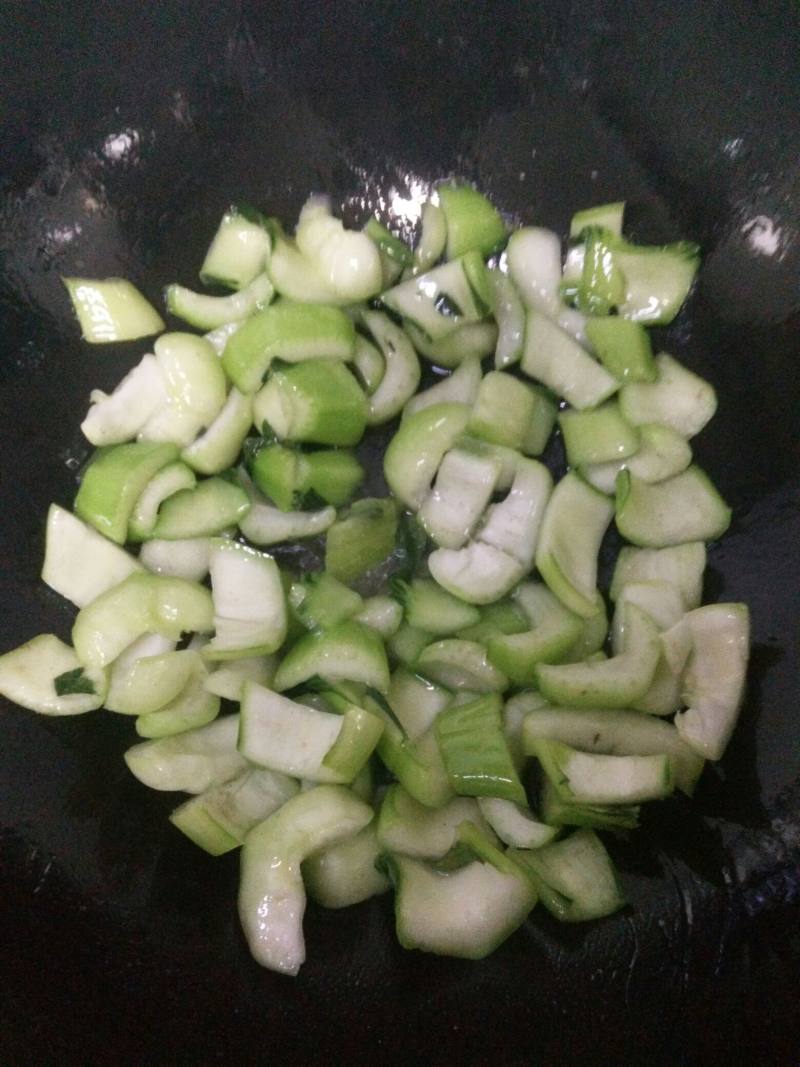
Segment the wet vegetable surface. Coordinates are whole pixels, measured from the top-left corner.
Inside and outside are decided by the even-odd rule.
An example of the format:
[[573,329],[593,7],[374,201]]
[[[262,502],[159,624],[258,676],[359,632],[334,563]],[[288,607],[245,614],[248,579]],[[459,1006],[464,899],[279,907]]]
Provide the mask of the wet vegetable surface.
[[510,216],[565,232],[574,208],[626,198],[631,233],[641,241],[696,239],[705,253],[697,291],[661,340],[666,349],[716,384],[721,412],[696,443],[697,454],[735,510],[732,531],[710,554],[711,598],[749,602],[755,629],[749,695],[732,744],[719,768],[707,770],[691,810],[679,800],[648,813],[647,831],[611,847],[634,907],[583,929],[566,929],[539,917],[480,965],[404,953],[395,943],[387,898],[337,914],[309,911],[310,960],[297,983],[263,972],[250,959],[234,915],[237,856],[209,863],[164,818],[175,800],[146,792],[122,762],[129,724],[101,712],[90,722],[45,720],[4,704],[0,710],[0,932],[3,944],[0,1058],[8,1064],[256,1061],[270,1057],[300,1064],[356,1059],[507,1064],[566,1061],[678,1063],[724,1054],[783,1064],[796,1061],[800,876],[800,590],[796,561],[800,536],[800,377],[800,240],[798,15],[789,3],[661,6],[586,2],[484,10],[484,4],[232,5],[163,3],[140,11],[52,2],[32,16],[12,3],[0,17],[17,78],[4,91],[0,224],[0,432],[2,649],[46,629],[67,636],[71,610],[39,582],[43,516],[51,499],[69,505],[87,448],[77,428],[90,387],[110,388],[147,347],[139,342],[97,351],[80,342],[59,275],[126,275],[159,307],[161,286],[176,278],[188,285],[226,201],[245,200],[292,219],[310,190],[330,192],[352,222],[376,213],[398,232],[410,237],[429,183],[452,172],[477,182]]

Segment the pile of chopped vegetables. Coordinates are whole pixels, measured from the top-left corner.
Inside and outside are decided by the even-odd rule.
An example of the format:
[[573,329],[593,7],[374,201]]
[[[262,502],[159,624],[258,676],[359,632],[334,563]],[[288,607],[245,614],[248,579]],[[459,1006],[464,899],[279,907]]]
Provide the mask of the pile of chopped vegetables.
[[[323,196],[308,199],[291,238],[278,221],[246,208],[226,212],[201,267],[200,279],[223,296],[170,285],[166,310],[192,329],[169,333],[156,309],[126,280],[65,279],[86,340],[95,344],[159,336],[111,395],[94,391],[81,430],[95,448],[70,511],[54,503],[49,512],[42,580],[78,608],[69,645],[47,633],[0,657],[0,693],[21,706],[51,716],[100,710],[131,716],[139,740],[124,757],[144,787],[190,794],[170,815],[175,828],[213,856],[242,847],[239,915],[254,958],[272,970],[295,975],[306,957],[302,923],[307,893],[325,907],[340,908],[394,889],[397,937],[404,947],[469,958],[483,958],[520,926],[538,903],[563,922],[598,919],[626,903],[601,835],[635,829],[641,804],[694,790],[706,761],[721,759],[738,717],[748,658],[748,613],[745,604],[700,604],[707,544],[725,533],[731,513],[689,445],[716,412],[715,389],[666,352],[654,356],[647,327],[671,322],[689,293],[699,262],[696,245],[641,246],[623,238],[623,203],[596,206],[574,216],[565,258],[559,236],[539,227],[509,228],[489,199],[468,185],[444,182],[423,206],[420,238],[413,250],[374,218],[361,230],[346,229]],[[363,441],[387,423],[393,431],[383,454],[384,496],[364,496]],[[263,550],[297,542],[324,544],[324,568],[294,574],[290,556]],[[598,590],[598,555],[612,519],[623,541],[608,591]],[[549,444],[561,436],[567,472]]]

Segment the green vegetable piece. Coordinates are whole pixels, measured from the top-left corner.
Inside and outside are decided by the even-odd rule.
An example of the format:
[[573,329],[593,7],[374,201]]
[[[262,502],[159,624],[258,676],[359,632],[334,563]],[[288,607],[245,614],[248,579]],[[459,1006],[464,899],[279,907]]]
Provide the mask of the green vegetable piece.
[[43,634],[0,656],[0,694],[16,704],[41,714],[57,716],[80,714],[99,708],[105,698],[107,687],[106,673],[100,668],[88,669],[80,662],[75,651],[52,634]]
[[716,540],[727,530],[731,520],[732,512],[705,473],[694,464],[682,473],[654,485],[642,481],[624,470],[617,476],[616,523],[621,534],[635,545],[653,548],[676,546],[687,542]]
[[626,285],[625,279],[619,266],[610,252],[604,240],[602,231],[593,229],[586,232],[585,249],[581,277],[576,294],[576,303],[579,310],[591,315],[607,315],[624,300]]
[[390,888],[390,880],[375,866],[381,851],[377,837],[376,824],[374,820],[358,833],[311,856],[302,863],[303,880],[310,897],[323,907],[332,908],[347,907],[385,892]]
[[235,385],[244,393],[252,393],[258,389],[273,360],[278,359],[292,363],[310,360],[319,361],[327,360],[342,361],[353,358],[355,344],[355,329],[351,320],[339,309],[322,305],[281,302],[266,308],[247,319],[226,344],[222,360],[226,372]]
[[641,324],[618,316],[588,319],[586,326],[587,337],[601,363],[623,384],[630,382],[654,382],[658,376],[648,333]]
[[274,688],[279,692],[294,688],[316,676],[332,681],[362,682],[381,692],[387,692],[389,685],[389,670],[382,640],[375,632],[360,624],[347,620],[325,631],[315,631],[300,638],[283,659],[275,675]]
[[202,480],[195,488],[182,490],[169,497],[161,506],[157,522],[150,536],[157,539],[172,540],[201,537],[218,534],[229,527],[237,524],[250,510],[250,502],[246,492],[239,486],[219,476]]
[[526,804],[525,792],[519,779],[503,732],[500,697],[495,694],[488,694],[464,705],[451,707],[437,716],[433,727],[452,786],[457,794],[470,796],[492,796]]
[[305,454],[304,463],[308,470],[307,479],[307,488],[316,494],[327,503],[339,508],[349,501],[365,478],[365,469],[352,452],[335,450],[320,450]]
[[98,450],[84,474],[74,505],[76,514],[112,541],[122,544],[126,541],[130,517],[143,490],[152,477],[165,466],[178,458],[178,448],[170,443],[139,442],[120,445]]
[[265,422],[281,440],[309,442],[326,445],[350,446],[359,443],[367,424],[368,401],[352,373],[341,363],[310,360],[303,363],[273,371],[266,384],[254,398],[254,411],[257,423]]
[[305,628],[312,630],[318,628],[327,629],[356,614],[364,604],[363,598],[327,572],[312,574],[292,587],[289,598],[295,613]]
[[295,450],[279,444],[273,444],[259,450],[250,464],[250,472],[257,487],[282,511],[291,511],[298,506],[303,484],[307,481],[304,458]]
[[469,432],[488,441],[520,451],[526,440],[534,415],[536,404],[535,396],[526,384],[509,374],[499,371],[490,371],[481,381],[468,426]]
[[121,278],[111,278],[103,280],[70,277],[63,279],[79,321],[83,338],[92,344],[98,344],[132,340],[160,333],[165,329],[165,323],[155,309],[129,281]]
[[233,206],[224,215],[207,252],[200,273],[201,281],[205,284],[219,284],[239,291],[252,282],[263,269],[270,250],[270,237],[264,217],[254,209],[244,206]]
[[564,411],[557,417],[563,435],[568,463],[573,467],[579,467],[585,464],[610,462],[632,456],[638,449],[640,442],[639,431],[625,420],[616,401],[610,401],[601,406],[587,411]]
[[256,276],[253,281],[239,292],[225,296],[213,296],[197,293],[178,284],[169,285],[165,292],[166,305],[169,312],[200,330],[211,331],[227,324],[245,319],[270,303],[275,291],[267,275],[263,273]]
[[325,568],[333,576],[346,584],[351,583],[391,555],[395,546],[398,518],[396,505],[393,500],[386,498],[365,498],[354,503],[345,517],[334,523],[327,532],[325,556]]
[[578,831],[565,840],[553,843],[534,851],[515,850],[511,855],[516,862],[524,864],[533,876],[539,899],[556,918],[564,922],[580,922],[604,917],[624,907],[626,902],[611,860],[601,841],[591,829],[586,828]]
[[476,251],[487,258],[502,247],[507,235],[506,227],[498,211],[484,195],[468,185],[442,184],[437,187],[440,205],[445,217],[447,232],[446,253],[448,261],[457,258],[471,251]]

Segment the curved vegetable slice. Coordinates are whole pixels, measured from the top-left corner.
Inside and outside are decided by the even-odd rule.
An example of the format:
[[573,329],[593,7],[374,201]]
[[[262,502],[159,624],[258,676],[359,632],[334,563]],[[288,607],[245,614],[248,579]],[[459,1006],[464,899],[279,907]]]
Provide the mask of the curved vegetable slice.
[[557,795],[567,802],[592,805],[631,805],[668,796],[673,791],[673,773],[670,757],[663,754],[636,756],[597,755],[580,752],[558,741],[535,739],[528,746],[539,761]]
[[420,224],[421,228],[420,239],[413,255],[413,273],[418,274],[427,270],[434,266],[444,253],[447,237],[447,225],[444,210],[429,200],[422,205]]
[[462,549],[454,550],[440,548],[430,554],[428,564],[431,575],[445,590],[468,603],[479,605],[489,604],[505,596],[525,575],[525,568],[520,561],[502,550],[482,541],[472,541]]
[[325,553],[325,566],[330,573],[344,583],[351,583],[390,556],[395,547],[398,521],[396,502],[389,498],[374,498],[366,497],[354,502],[346,514],[332,525],[327,533]]
[[459,828],[464,821],[474,822],[484,833],[488,829],[476,800],[470,797],[453,797],[442,806],[433,809],[422,804],[396,783],[388,789],[382,802],[377,822],[377,836],[380,849],[420,859],[440,860],[457,845]]
[[175,332],[162,335],[155,343],[154,349],[160,370],[166,383],[167,400],[155,411],[139,431],[140,440],[173,442],[181,446],[189,445],[201,430],[211,425],[225,403],[227,392],[225,376],[216,353],[210,343],[203,338],[187,333]]
[[203,849],[213,855],[220,855],[240,846],[250,830],[269,816],[299,791],[299,784],[287,776],[264,769],[251,768],[233,779],[189,799],[173,811],[169,817],[172,824]]
[[201,481],[194,488],[181,490],[168,497],[161,506],[157,521],[149,536],[164,540],[176,540],[214,535],[240,522],[250,509],[250,502],[245,490],[221,477],[213,477]]
[[597,559],[600,545],[613,514],[613,508],[607,498],[589,486],[577,474],[570,472],[556,486],[547,505],[541,527],[536,554],[536,566],[549,587],[568,609],[585,618],[596,614],[599,595],[596,588],[597,574]]
[[100,390],[93,390],[90,397],[91,403],[86,416],[81,424],[81,429],[87,439],[97,447],[121,443],[133,439],[154,413],[167,399],[167,386],[155,355],[147,354],[122,380],[109,396]]
[[375,819],[358,833],[311,856],[302,863],[303,880],[309,896],[319,904],[328,908],[338,908],[347,907],[385,892],[390,888],[390,880],[375,867],[381,851],[377,838]]
[[233,206],[225,213],[211,242],[200,271],[200,278],[206,284],[219,284],[235,290],[243,289],[262,271],[270,250],[270,238],[261,214],[249,208]]
[[296,304],[285,301],[268,307],[246,320],[227,343],[222,358],[225,371],[242,393],[251,393],[257,390],[274,359],[295,363],[311,360],[345,361],[353,357],[355,345],[355,330],[352,322],[340,309],[316,304]]
[[715,760],[721,759],[735,726],[744,691],[749,650],[749,613],[745,604],[713,604],[691,611],[686,617],[692,635],[692,650],[684,682],[683,699],[689,708],[676,716],[675,724],[682,738],[702,756]]
[[105,667],[136,639],[146,633],[158,633],[178,639],[182,632],[209,632],[213,626],[213,613],[211,595],[207,589],[193,582],[147,574],[134,574],[81,609],[76,618],[72,633],[75,650],[81,662],[92,668]]
[[133,340],[159,333],[164,330],[165,325],[160,315],[130,282],[121,278],[111,278],[100,280],[65,276],[62,280],[66,287],[79,321],[83,338],[93,344]]
[[250,762],[308,781],[343,784],[351,782],[366,763],[379,740],[383,729],[381,720],[355,705],[348,704],[342,715],[314,708],[293,701],[254,682],[247,682],[244,688],[240,715],[239,750]]
[[472,357],[482,359],[493,353],[497,342],[498,330],[496,325],[489,321],[468,322],[431,341],[424,332],[411,321],[405,321],[404,327],[416,350],[437,367],[451,369],[458,367],[466,359]]
[[501,248],[506,238],[506,228],[500,213],[482,193],[468,185],[448,184],[437,185],[440,206],[445,218],[447,235],[446,244],[446,254],[449,261],[471,251],[476,251],[487,258]]
[[433,727],[453,789],[459,795],[498,797],[524,805],[526,801],[525,792],[517,774],[503,730],[500,698],[495,692],[487,694],[460,706],[453,706],[438,715]]
[[212,659],[227,659],[275,652],[283,643],[287,632],[287,616],[284,592],[279,569],[273,558],[234,541],[215,540],[211,547],[210,561],[215,637],[203,648],[203,656]]
[[280,439],[330,445],[351,446],[359,442],[365,430],[369,408],[368,401],[352,373],[340,362],[310,360],[272,372],[267,382],[254,399],[254,418],[259,427],[265,422]]
[[493,311],[498,327],[498,334],[494,357],[494,364],[497,370],[502,370],[520,361],[524,345],[525,323],[525,309],[513,281],[500,271],[492,270],[489,275],[494,297]]
[[482,296],[489,295],[485,267],[481,258],[476,252],[467,254],[399,284],[381,294],[381,299],[385,306],[412,323],[431,341],[441,339],[462,325],[479,321],[486,317],[490,300],[484,300]]
[[243,320],[270,303],[275,294],[275,290],[266,273],[261,273],[238,292],[225,296],[212,296],[195,292],[179,284],[173,284],[167,287],[165,294],[167,310],[199,330],[211,331],[235,321]]
[[616,402],[610,401],[601,406],[587,411],[563,411],[558,418],[563,437],[569,465],[573,467],[625,459],[637,451],[640,441],[638,431],[624,419]]
[[516,684],[532,684],[536,677],[535,668],[540,663],[556,663],[567,657],[582,633],[583,620],[568,609],[541,583],[528,582],[520,586],[514,595],[516,601],[521,605],[533,628],[525,632],[498,635],[488,641],[488,658]]
[[617,600],[625,586],[632,582],[655,581],[665,581],[679,588],[687,611],[699,606],[702,596],[702,585],[707,556],[706,546],[701,540],[658,549],[640,548],[625,546],[620,550],[611,583],[610,596],[612,600]]
[[198,794],[233,779],[247,769],[247,763],[237,750],[236,745],[239,726],[239,715],[233,715],[218,719],[207,725],[171,736],[139,743],[126,751],[124,758],[130,770],[139,781],[151,788],[164,791],[181,791]]
[[410,625],[436,636],[445,636],[478,623],[481,617],[478,609],[444,591],[438,584],[428,579],[413,579],[410,583],[398,582],[393,583],[393,592],[403,604],[405,621]]
[[384,453],[384,473],[389,487],[402,503],[416,511],[422,504],[443,457],[466,427],[470,410],[462,404],[436,404],[415,413],[403,421]]
[[147,738],[160,738],[180,734],[190,729],[200,728],[216,719],[220,709],[220,698],[206,689],[204,683],[209,674],[198,653],[190,652],[192,658],[192,668],[185,686],[176,697],[164,706],[146,714],[139,715],[136,721],[136,730],[139,736]]
[[561,305],[559,290],[561,279],[561,241],[553,231],[535,227],[526,227],[517,231],[510,237],[506,252],[509,275],[526,308],[539,310],[548,315],[556,315]]
[[234,465],[252,423],[252,398],[233,387],[230,391],[223,407],[215,419],[197,439],[182,451],[181,456],[182,460],[199,473],[208,475],[219,473]]
[[539,900],[558,920],[565,922],[581,922],[606,916],[625,906],[626,901],[609,855],[598,837],[591,829],[586,828],[577,831],[565,839],[548,845],[535,851],[514,851],[510,857],[528,868],[533,876]]
[[628,620],[624,650],[611,658],[600,661],[555,665],[542,663],[536,667],[536,679],[540,692],[553,703],[576,707],[626,707],[644,695],[653,680],[661,649],[658,629],[649,617],[634,604],[629,602],[626,609]]
[[651,383],[639,382],[624,385],[620,393],[620,408],[626,419],[635,426],[644,423],[658,423],[666,425],[688,438],[698,434],[717,411],[717,399],[715,391],[709,383],[689,370],[668,354],[660,353],[655,360],[657,379]]
[[550,842],[556,834],[556,829],[536,820],[528,808],[507,800],[495,797],[480,797],[478,803],[481,813],[500,839],[507,845],[515,848],[538,849]]
[[522,727],[522,742],[526,753],[533,756],[535,740],[543,738],[562,742],[576,749],[607,755],[668,755],[672,761],[676,786],[688,795],[692,794],[704,767],[704,759],[682,740],[676,728],[670,723],[633,710],[593,709],[572,709],[541,706],[526,713]]
[[0,656],[0,693],[7,699],[25,708],[45,715],[60,716],[80,714],[99,708],[103,704],[108,684],[105,672],[100,667],[86,668],[73,649],[53,634],[43,634]]
[[178,458],[178,451],[175,445],[166,443],[140,442],[115,446],[97,452],[86,469],[74,505],[76,514],[106,537],[118,544],[123,544],[127,538],[129,520],[137,501],[145,487],[154,475],[165,466]]
[[405,948],[468,959],[482,959],[504,942],[523,922],[536,903],[536,894],[530,879],[498,850],[493,849],[490,861],[476,860],[453,872],[441,873],[423,861],[392,854],[386,862],[396,889],[395,915],[397,938]]
[[292,540],[314,537],[328,530],[336,520],[336,509],[329,506],[312,512],[296,511],[284,511],[260,501],[251,502],[250,510],[239,522],[240,529],[247,539],[257,545],[268,546]]
[[477,693],[501,692],[508,686],[508,679],[488,661],[485,648],[476,642],[451,638],[441,640],[427,646],[418,657],[416,666],[422,675],[452,690],[466,690]]
[[625,468],[634,476],[648,483],[658,483],[683,472],[691,463],[692,451],[685,438],[669,427],[655,423],[645,423],[638,426],[639,448],[626,459],[613,462],[584,464],[580,466],[580,473],[591,485],[607,495],[615,495],[617,474]]
[[301,638],[290,650],[281,662],[274,680],[275,689],[280,692],[290,689],[316,676],[331,680],[362,682],[384,693],[389,688],[389,672],[382,641],[372,630],[352,621],[346,621],[326,631],[310,633]]
[[239,900],[239,915],[251,951],[256,961],[272,970],[296,975],[305,959],[305,944],[302,927],[306,898],[300,865],[310,855],[355,835],[369,823],[373,815],[372,808],[342,786],[322,785],[291,798],[276,812],[249,832],[243,845]]
[[500,465],[493,457],[460,448],[453,448],[444,455],[438,469],[433,487],[419,509],[418,520],[430,538],[443,548],[460,549],[470,536],[492,497],[500,472]]
[[419,383],[421,372],[418,357],[404,332],[385,315],[379,312],[364,311],[361,319],[380,347],[384,358],[385,370],[379,384],[369,399],[368,425],[373,426],[382,424],[397,415],[414,393]]
[[129,520],[128,535],[130,540],[138,541],[146,539],[151,536],[158,520],[158,514],[161,504],[168,498],[179,491],[193,489],[196,484],[195,473],[180,460],[167,465],[151,478],[138,499]]
[[477,540],[500,550],[517,559],[525,570],[529,569],[534,560],[542,526],[552,489],[552,479],[547,468],[536,460],[520,458],[510,490],[506,498],[488,508],[484,522],[476,535]]
[[202,581],[208,573],[210,557],[211,537],[200,537],[174,540],[151,539],[142,545],[138,559],[148,571],[158,575],[182,578],[191,581]]
[[589,318],[586,325],[586,335],[600,362],[623,384],[635,382],[655,382],[658,376],[657,366],[653,359],[649,335],[641,324],[618,316]]
[[155,634],[148,634],[136,641],[117,658],[112,667],[106,705],[107,709],[119,714],[134,715],[147,715],[169,704],[184,690],[193,672],[201,661],[198,652],[187,650],[174,651],[175,642]]
[[400,729],[387,717],[383,734],[377,746],[377,752],[385,766],[392,772],[406,791],[416,800],[427,807],[438,808],[445,804],[454,795],[434,731],[430,729],[413,740],[406,738]]
[[51,504],[48,511],[45,556],[40,577],[49,587],[81,608],[134,573],[142,571],[142,565],[124,550],[111,542],[57,504]]
[[346,230],[342,222],[330,213],[330,201],[324,197],[310,197],[301,211],[296,231],[296,243],[301,254],[307,259],[321,279],[339,301],[353,303],[370,298],[379,292],[384,278],[379,250],[368,234],[358,231]]
[[525,344],[521,360],[521,369],[527,375],[539,381],[579,410],[595,406],[607,399],[619,389],[619,382],[569,335],[539,310],[529,310],[526,321]]
[[634,477],[627,471],[620,472],[617,481],[616,504],[616,522],[621,535],[638,546],[656,548],[680,545],[687,542],[715,540],[726,531],[730,523],[732,513],[707,476],[698,466],[694,465],[672,478],[652,485]]

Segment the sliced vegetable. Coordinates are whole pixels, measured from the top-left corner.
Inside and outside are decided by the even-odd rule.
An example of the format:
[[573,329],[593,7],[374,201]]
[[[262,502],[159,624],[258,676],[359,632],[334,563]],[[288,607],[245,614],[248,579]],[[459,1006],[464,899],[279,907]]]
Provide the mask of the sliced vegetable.
[[270,249],[270,238],[261,215],[250,208],[233,206],[224,215],[207,252],[199,275],[204,284],[219,284],[232,289],[240,290],[252,282],[262,270]]
[[223,366],[234,384],[244,393],[252,393],[258,389],[273,360],[278,359],[290,363],[331,360],[337,362],[351,359],[354,353],[355,333],[352,321],[339,309],[315,304],[299,304],[283,301],[264,309],[247,320],[228,341],[222,357]]
[[108,343],[132,340],[159,333],[166,328],[161,316],[130,282],[121,278],[111,278],[100,280],[72,277],[63,279],[79,321],[83,338],[91,343]]
[[624,470],[618,475],[616,497],[616,522],[621,535],[638,546],[657,548],[679,545],[687,542],[715,540],[728,529],[732,513],[707,476],[699,467],[693,465],[682,473],[654,485],[647,484]]
[[353,374],[340,362],[309,360],[272,373],[267,382],[254,399],[254,416],[258,425],[265,423],[282,440],[309,442],[326,445],[354,446],[361,438],[367,423],[368,403]]
[[108,682],[102,667],[86,667],[72,648],[52,634],[41,634],[19,647],[0,656],[0,693],[7,699],[21,706],[45,715],[57,716],[81,714],[101,707],[105,699]]
[[453,790],[460,795],[498,797],[524,805],[526,801],[525,792],[519,779],[503,732],[500,697],[492,692],[463,705],[451,707],[437,716],[433,727]]
[[525,374],[539,381],[579,410],[595,406],[607,399],[619,389],[619,382],[569,335],[539,310],[530,310],[527,314],[525,344],[521,360],[521,368]]
[[305,944],[302,927],[306,898],[300,866],[306,858],[356,834],[368,824],[373,814],[371,808],[343,787],[323,785],[294,796],[273,814],[250,831],[243,845],[239,900],[239,915],[253,957],[266,968],[287,974],[297,974],[305,958]]
[[141,571],[141,564],[133,557],[57,504],[51,504],[48,512],[44,560],[40,577],[49,587],[72,602],[76,607],[81,608],[131,575]]
[[482,193],[468,185],[442,184],[437,187],[440,207],[445,217],[447,235],[446,254],[448,260],[453,260],[473,250],[486,257],[491,255],[504,245],[506,237],[506,227],[498,211]]
[[394,501],[388,498],[364,498],[352,504],[346,516],[336,521],[328,530],[326,539],[325,566],[327,571],[342,582],[350,583],[387,558],[394,551],[397,529],[397,509]]

